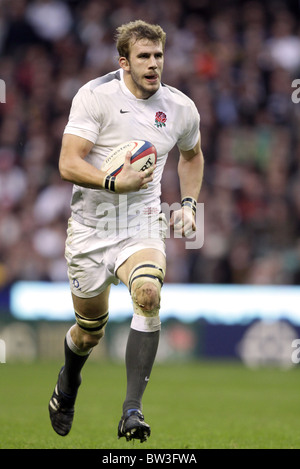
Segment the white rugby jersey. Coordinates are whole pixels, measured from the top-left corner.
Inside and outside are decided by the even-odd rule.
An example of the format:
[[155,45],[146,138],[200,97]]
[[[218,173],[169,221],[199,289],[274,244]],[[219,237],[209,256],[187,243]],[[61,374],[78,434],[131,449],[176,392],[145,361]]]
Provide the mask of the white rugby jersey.
[[113,149],[120,144],[133,139],[147,140],[154,144],[157,150],[157,167],[154,172],[154,178],[147,188],[124,195],[111,193],[103,189],[97,190],[74,185],[71,203],[72,217],[79,222],[90,227],[99,227],[99,222],[117,217],[125,218],[125,224],[135,217],[141,217],[160,212],[161,180],[163,170],[169,151],[176,145],[183,150],[190,150],[196,145],[199,138],[199,126],[200,118],[197,110],[192,100],[175,88],[162,84],[155,94],[145,100],[136,98],[129,90],[123,81],[123,70],[119,69],[104,76],[93,80],[81,87],[73,100],[68,122],[63,133],[76,135],[91,141],[94,145],[86,160],[94,166],[99,169],[106,158]]

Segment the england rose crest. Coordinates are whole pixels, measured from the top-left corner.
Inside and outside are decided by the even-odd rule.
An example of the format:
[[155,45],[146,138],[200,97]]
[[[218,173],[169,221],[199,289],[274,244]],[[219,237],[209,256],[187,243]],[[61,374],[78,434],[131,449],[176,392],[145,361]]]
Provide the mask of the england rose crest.
[[158,129],[159,128],[166,126],[166,122],[167,118],[166,114],[164,112],[158,111],[160,112],[156,112],[155,119],[155,125]]

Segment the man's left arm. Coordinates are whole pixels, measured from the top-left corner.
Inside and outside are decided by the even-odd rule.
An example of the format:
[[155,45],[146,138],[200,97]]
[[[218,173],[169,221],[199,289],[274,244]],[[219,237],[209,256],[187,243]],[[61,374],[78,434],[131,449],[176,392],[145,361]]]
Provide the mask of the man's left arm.
[[196,230],[195,218],[196,210],[196,206],[203,180],[204,164],[204,159],[201,147],[201,138],[193,149],[186,151],[180,150],[180,156],[178,166],[178,173],[180,184],[182,208],[174,212],[173,213],[169,224],[174,228],[174,231],[179,232],[185,236],[189,236],[192,232]]

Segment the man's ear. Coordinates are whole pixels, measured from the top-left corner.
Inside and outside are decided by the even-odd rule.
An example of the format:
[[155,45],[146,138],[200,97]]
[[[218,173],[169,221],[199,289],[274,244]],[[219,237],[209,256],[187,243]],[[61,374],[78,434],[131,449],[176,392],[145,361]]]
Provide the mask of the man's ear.
[[128,59],[125,57],[120,57],[119,60],[119,64],[121,68],[125,71],[130,71],[130,65]]

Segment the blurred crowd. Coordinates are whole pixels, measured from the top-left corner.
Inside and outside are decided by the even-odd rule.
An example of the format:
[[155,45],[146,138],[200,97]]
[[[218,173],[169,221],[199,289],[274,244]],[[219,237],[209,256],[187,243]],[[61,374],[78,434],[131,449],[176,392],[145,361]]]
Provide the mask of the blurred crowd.
[[[205,158],[205,176],[199,202],[204,203],[204,245],[199,249],[187,249],[184,239],[167,239],[168,268],[166,282],[204,283],[300,284],[300,103],[292,101],[293,81],[300,78],[300,7],[297,1],[263,1],[165,0],[85,0],[0,0],[0,78],[6,83],[6,103],[0,103],[0,286],[8,285],[17,280],[48,280],[59,281],[67,279],[64,250],[67,222],[70,212],[71,184],[61,181],[58,171],[58,160],[62,135],[68,117],[71,101],[78,88],[89,80],[118,68],[114,34],[117,25],[139,18],[162,26],[167,33],[165,65],[163,81],[180,89],[195,101],[201,117],[202,148]],[[170,204],[180,201],[177,173],[178,149],[173,149],[169,156],[163,179],[162,200]]]

